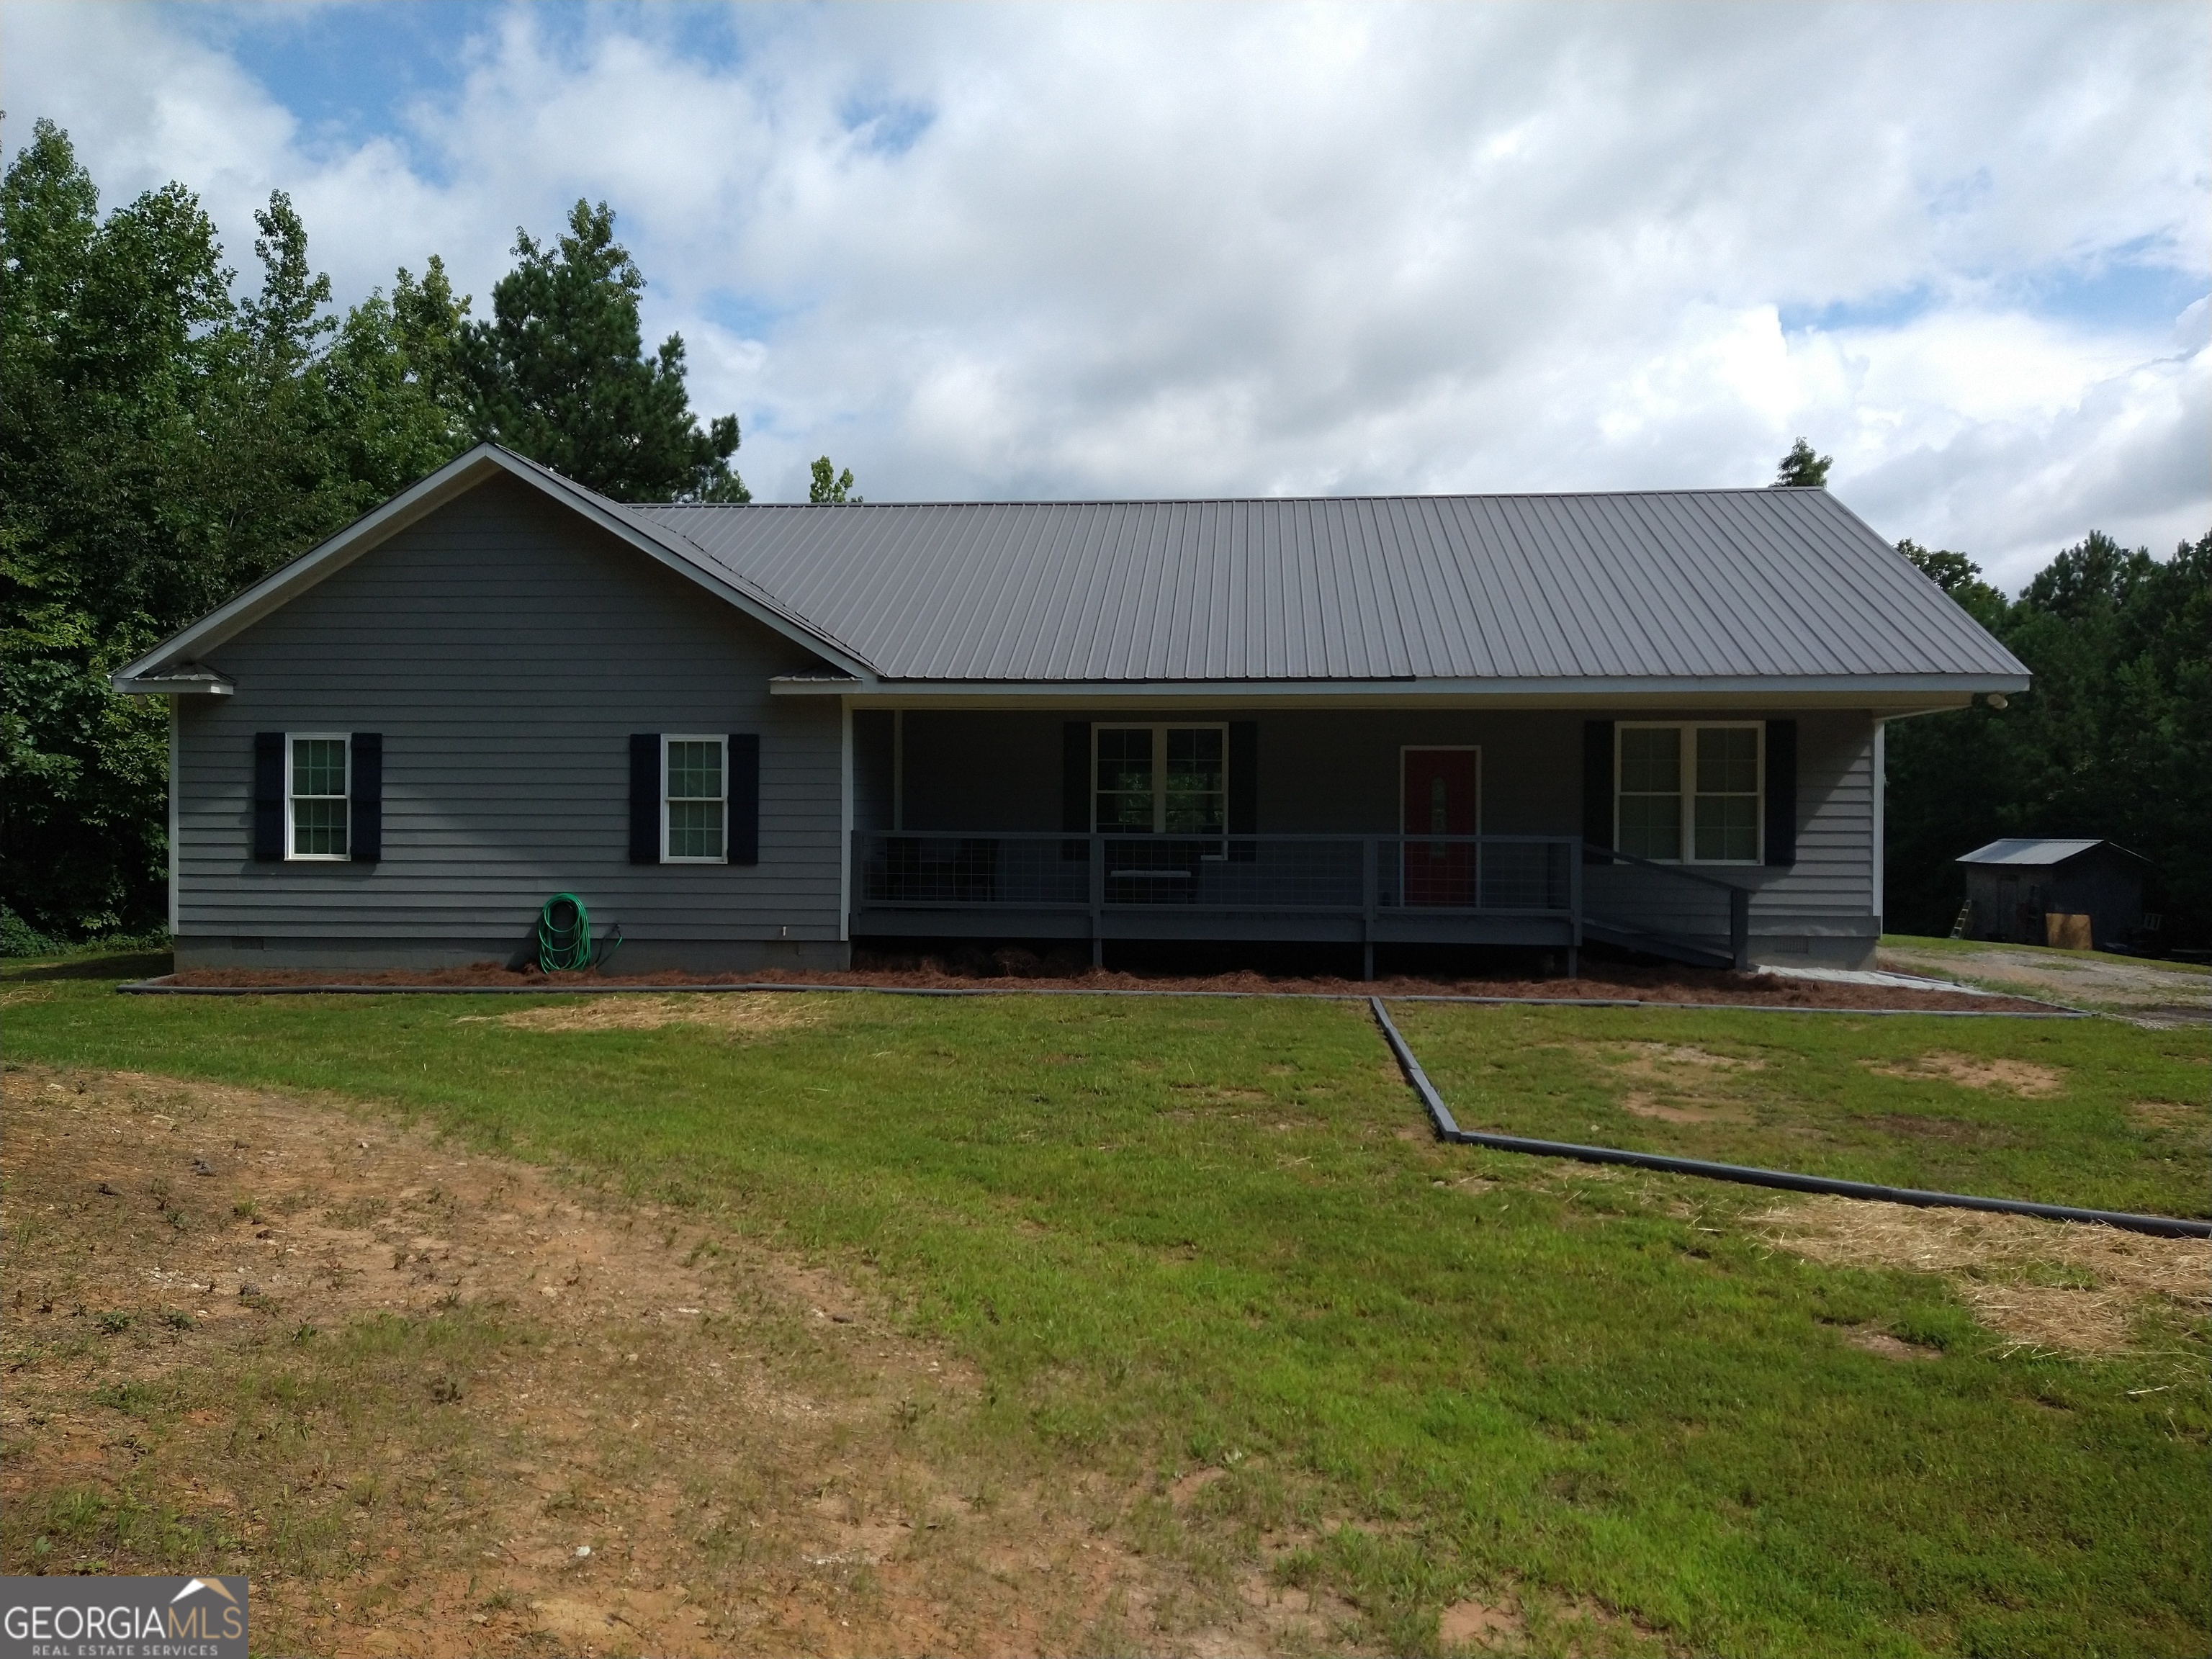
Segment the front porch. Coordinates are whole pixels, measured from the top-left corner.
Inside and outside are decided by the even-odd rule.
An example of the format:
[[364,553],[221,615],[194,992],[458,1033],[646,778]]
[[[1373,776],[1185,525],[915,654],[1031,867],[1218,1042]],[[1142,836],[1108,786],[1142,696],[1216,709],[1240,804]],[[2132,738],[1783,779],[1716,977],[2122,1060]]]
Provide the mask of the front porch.
[[[1863,966],[1878,934],[1873,720],[1863,711],[1228,707],[856,709],[852,717],[852,807],[845,886],[849,939],[1088,941],[1096,961],[1108,941],[1299,943],[1358,946],[1370,964],[1376,946],[1509,947],[1557,953],[1567,964],[1597,943],[1707,968],[1770,961]],[[1703,753],[1701,732],[1723,728],[1740,749],[1727,846],[1692,844],[1716,800],[1686,761],[1662,815],[1683,827],[1672,856],[1620,846],[1616,730],[1680,734],[1685,754]],[[1633,802],[1649,824],[1652,787]]]

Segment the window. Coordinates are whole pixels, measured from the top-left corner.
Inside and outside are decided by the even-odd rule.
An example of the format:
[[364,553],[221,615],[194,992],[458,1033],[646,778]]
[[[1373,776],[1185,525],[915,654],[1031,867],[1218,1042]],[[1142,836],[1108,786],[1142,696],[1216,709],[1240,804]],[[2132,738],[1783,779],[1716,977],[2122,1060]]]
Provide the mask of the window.
[[670,862],[724,862],[726,858],[726,739],[718,736],[701,737],[668,736],[664,740],[663,789],[664,811],[664,860]]
[[1624,853],[1655,860],[1757,864],[1762,856],[1763,725],[1753,722],[1688,726],[1621,724],[1619,729],[1616,845]]
[[1097,726],[1096,728],[1095,826],[1100,832],[1152,833],[1212,837],[1225,834],[1227,811],[1225,725]]
[[1696,757],[1693,831],[1694,858],[1699,861],[1755,863],[1759,856],[1759,730],[1751,726],[1705,726],[1694,728]]
[[349,736],[345,734],[289,735],[287,743],[288,858],[293,860],[344,860],[349,858]]

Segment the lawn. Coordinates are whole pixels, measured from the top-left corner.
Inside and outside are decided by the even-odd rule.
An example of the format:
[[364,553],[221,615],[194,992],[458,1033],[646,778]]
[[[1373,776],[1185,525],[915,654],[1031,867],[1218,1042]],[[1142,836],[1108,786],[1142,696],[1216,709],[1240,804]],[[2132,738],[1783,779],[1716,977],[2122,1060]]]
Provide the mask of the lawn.
[[1469,1010],[1448,1005],[1395,1002],[1392,1014],[1462,1127],[1786,1169],[1850,1179],[2091,1207],[2201,1218],[2212,1215],[2203,1121],[2188,1109],[2212,1092],[2212,1047],[2201,1030],[2144,1030],[2113,1021],[1795,1018],[1676,1011],[1662,1022],[1625,1011]]
[[[747,1036],[699,1025],[633,1030],[514,1024],[519,998],[125,999],[73,980],[19,993],[8,1008],[9,1060],[336,1093],[691,1213],[879,1285],[912,1331],[957,1350],[987,1380],[967,1434],[1001,1446],[1009,1467],[1042,1462],[1137,1483],[1161,1469],[1218,1468],[1179,1545],[1342,1594],[1382,1648],[1431,1650],[1449,1604],[1510,1597],[1590,1645],[1738,1654],[2199,1654],[2212,1632],[2212,1509],[2203,1318],[2147,1306],[2134,1349],[2098,1359],[2025,1349],[1979,1323],[1942,1276],[1820,1265],[1776,1248],[1756,1217],[1776,1195],[1437,1146],[1360,1005],[1076,998],[795,997],[804,1024]],[[2203,1044],[2109,1024],[1577,1010],[1401,1008],[1408,1035],[1464,1123],[1667,1146],[1896,1182],[2202,1214]],[[2008,1067],[2004,1088],[1969,1088],[1934,1054]],[[1941,1358],[1900,1362],[1850,1340],[1870,1331]]]

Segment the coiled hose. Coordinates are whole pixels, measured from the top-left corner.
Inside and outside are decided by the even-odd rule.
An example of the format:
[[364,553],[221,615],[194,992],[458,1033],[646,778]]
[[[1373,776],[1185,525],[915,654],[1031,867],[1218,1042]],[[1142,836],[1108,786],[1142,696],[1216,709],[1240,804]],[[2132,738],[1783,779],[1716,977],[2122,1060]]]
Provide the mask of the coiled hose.
[[618,925],[611,933],[595,963],[586,908],[577,896],[565,892],[555,895],[543,905],[538,926],[538,963],[544,972],[580,971],[604,963],[622,940]]

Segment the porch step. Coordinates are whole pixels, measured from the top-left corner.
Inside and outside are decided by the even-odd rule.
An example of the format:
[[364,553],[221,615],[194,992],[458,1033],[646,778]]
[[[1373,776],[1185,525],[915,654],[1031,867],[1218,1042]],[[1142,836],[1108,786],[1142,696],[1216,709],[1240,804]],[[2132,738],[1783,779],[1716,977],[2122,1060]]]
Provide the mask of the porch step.
[[1583,927],[1584,939],[1692,966],[1726,969],[1735,966],[1730,952],[1686,939],[1659,933],[1585,913]]

